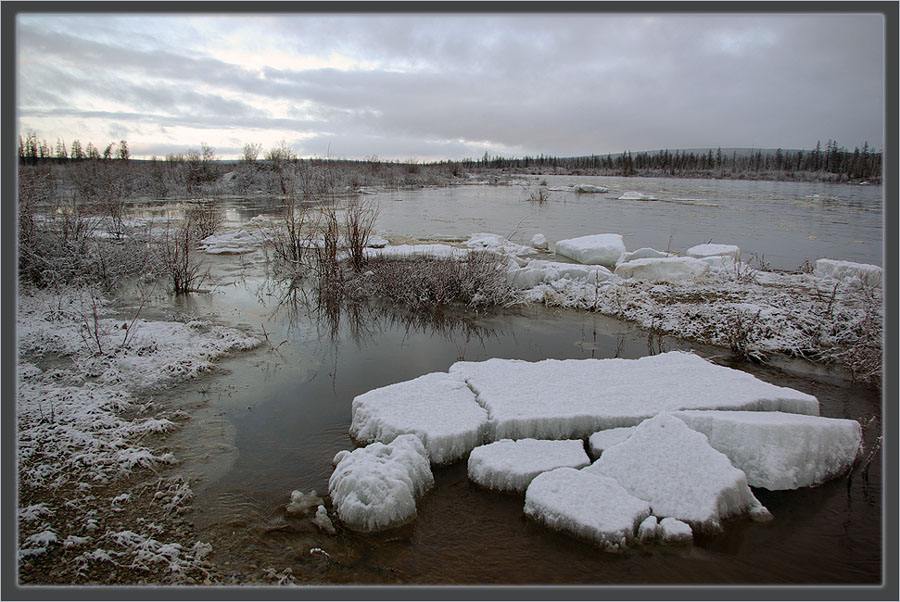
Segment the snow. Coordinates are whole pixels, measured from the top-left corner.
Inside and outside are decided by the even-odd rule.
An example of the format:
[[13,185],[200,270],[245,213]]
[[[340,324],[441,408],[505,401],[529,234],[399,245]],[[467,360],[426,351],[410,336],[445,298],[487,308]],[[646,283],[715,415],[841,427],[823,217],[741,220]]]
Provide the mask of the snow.
[[474,394],[464,383],[443,373],[430,373],[413,380],[381,387],[358,396],[352,401],[350,435],[358,441],[388,443],[403,434],[413,434],[422,440],[434,464],[445,464],[465,457],[473,448],[482,443],[487,426],[487,412],[476,402]]
[[416,435],[400,435],[388,444],[374,443],[346,454],[340,461],[329,480],[329,490],[333,505],[341,521],[351,529],[364,532],[381,531],[401,525],[416,516],[416,499],[433,487],[434,482],[426,450]]
[[540,250],[548,250],[549,246],[548,240],[544,235],[539,233],[534,235],[530,241],[530,245],[534,248]]
[[503,438],[503,440],[477,447],[470,453],[468,461],[468,475],[470,480],[485,487],[505,491],[523,492],[536,475],[561,467],[581,468],[590,464],[590,460],[585,452],[583,442],[579,440],[552,441],[548,440],[523,439],[516,441]]
[[607,551],[620,551],[633,543],[637,527],[650,513],[650,507],[646,502],[631,495],[613,480],[581,470],[565,467],[541,474],[534,478],[526,491],[524,513],[554,529],[561,530],[592,541]]
[[680,520],[668,516],[660,521],[658,527],[658,532],[663,543],[690,543],[693,538],[693,533],[690,525]]
[[837,280],[842,280],[857,279],[866,284],[874,286],[881,286],[883,275],[883,269],[875,265],[823,258],[816,261],[814,273],[818,278],[827,278]]
[[572,191],[578,193],[608,193],[608,188],[600,186],[585,184],[577,184],[572,187]]
[[584,280],[595,283],[607,281],[613,274],[603,266],[592,266],[543,260],[532,260],[522,267],[513,267],[507,274],[508,281],[513,286],[520,289],[529,289],[543,282],[555,281],[563,278]]
[[651,282],[678,282],[694,279],[702,275],[709,269],[709,265],[698,259],[686,257],[669,257],[665,258],[650,258],[638,259],[619,264],[615,269],[615,274],[624,279],[634,279]]
[[620,256],[620,257],[617,261],[617,265],[630,261],[641,259],[654,258],[662,258],[671,257],[672,255],[668,253],[655,250],[655,249],[644,247],[631,252],[627,252]]
[[644,543],[652,541],[658,536],[659,528],[657,517],[650,515],[642,522],[641,522],[638,529],[637,536],[640,542]]
[[621,200],[653,201],[657,200],[654,196],[648,195],[635,191],[627,191],[617,198]]
[[599,431],[591,435],[588,443],[591,455],[595,458],[599,457],[605,450],[626,440],[632,433],[636,427],[620,427]]
[[204,251],[208,254],[240,254],[251,253],[260,247],[265,241],[265,237],[262,231],[258,230],[253,232],[249,232],[245,229],[222,233],[214,234],[203,239],[199,245],[199,249]]
[[366,246],[370,248],[382,248],[386,247],[390,243],[387,239],[383,237],[378,235],[373,234],[368,237]]
[[726,456],[711,447],[705,436],[691,429],[680,419],[668,413],[663,413],[641,423],[627,440],[604,451],[600,458],[583,471],[613,478],[632,495],[648,502],[655,516],[676,518],[703,530],[720,530],[722,520],[747,513],[761,505],[750,490],[744,473],[733,466]]
[[614,268],[618,259],[626,250],[622,236],[618,234],[607,233],[591,235],[576,238],[561,240],[556,243],[555,253],[568,257],[582,264],[597,265],[602,265],[610,268]]
[[794,489],[799,487],[814,486],[841,475],[851,468],[861,441],[861,427],[857,421],[775,412],[684,411],[673,414],[694,430],[704,434],[713,448],[726,455],[733,465],[745,473],[749,485],[773,490]]
[[717,256],[728,256],[735,260],[740,259],[740,251],[739,246],[722,244],[713,244],[709,243],[694,246],[687,249],[686,253],[689,257],[698,258],[703,258]]
[[536,249],[531,246],[520,245],[512,242],[500,235],[488,233],[477,233],[471,235],[469,239],[463,243],[467,248],[475,250],[491,251],[495,253],[515,256],[530,255],[536,253]]
[[490,417],[488,435],[491,440],[532,438],[549,439],[586,438],[598,430],[634,425],[661,412],[684,409],[724,409],[766,411],[776,410],[818,415],[818,403],[815,397],[794,390],[765,383],[746,373],[713,364],[694,354],[675,351],[633,360],[619,359],[547,360],[532,362],[494,358],[481,362],[456,362],[448,370],[452,377],[466,382],[476,395],[477,402],[486,409]]

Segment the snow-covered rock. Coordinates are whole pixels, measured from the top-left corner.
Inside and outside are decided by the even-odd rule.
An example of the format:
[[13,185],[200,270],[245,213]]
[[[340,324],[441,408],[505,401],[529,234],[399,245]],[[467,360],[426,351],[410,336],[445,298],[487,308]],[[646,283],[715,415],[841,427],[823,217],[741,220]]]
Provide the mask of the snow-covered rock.
[[704,434],[713,448],[726,455],[734,466],[745,472],[749,485],[773,490],[792,489],[820,484],[849,470],[856,456],[861,437],[861,427],[857,421],[776,412],[716,411],[687,411],[673,413],[694,430]]
[[740,250],[738,246],[733,245],[708,243],[697,245],[687,249],[686,253],[689,257],[702,258],[717,256],[728,256],[735,260],[740,259]]
[[882,285],[883,273],[883,269],[879,266],[832,259],[818,259],[815,266],[814,274],[821,278],[828,278],[836,280],[842,280],[857,279],[866,284],[878,286]]
[[680,520],[670,517],[661,520],[658,525],[658,534],[663,543],[675,544],[676,543],[690,543],[693,538],[693,533],[690,525]]
[[617,198],[621,200],[653,201],[657,200],[654,196],[648,195],[635,191],[627,191]]
[[548,439],[585,438],[599,430],[634,425],[661,412],[688,409],[779,411],[818,415],[818,401],[812,395],[766,383],[747,373],[713,364],[694,354],[675,351],[636,359],[545,360],[538,362],[494,358],[480,362],[456,362],[449,370],[451,377],[464,380],[476,394],[478,402],[490,415],[488,440],[533,438]]
[[473,393],[464,382],[450,377],[445,373],[431,373],[412,380],[382,387],[357,396],[351,404],[352,419],[350,429],[351,436],[358,441],[388,443],[403,434],[414,434],[421,440],[435,464],[443,464],[463,458],[474,448],[482,443],[487,426],[487,412],[476,401]]
[[649,503],[655,516],[676,518],[700,529],[719,530],[724,519],[748,513],[761,506],[749,488],[745,474],[733,466],[727,457],[710,446],[705,436],[691,429],[680,419],[668,413],[663,413],[640,424],[627,440],[604,451],[600,458],[583,471],[613,478],[632,495]]
[[477,447],[470,453],[468,461],[468,478],[482,486],[503,491],[524,491],[533,478],[540,474],[560,467],[581,468],[587,466],[590,462],[581,440],[567,440],[561,441],[526,439],[515,441],[508,439]]
[[656,258],[662,258],[671,257],[672,255],[668,253],[655,250],[655,249],[644,247],[631,252],[627,252],[620,256],[620,257],[617,261],[617,265],[630,261],[641,259]]
[[539,233],[534,235],[531,240],[530,243],[533,248],[540,250],[546,250],[550,247],[547,239],[544,235]]
[[588,444],[590,451],[592,457],[597,458],[607,449],[624,441],[629,437],[636,427],[620,427],[599,431],[592,434],[589,438]]
[[572,187],[572,191],[578,193],[607,193],[609,189],[605,187],[587,184],[577,184]]
[[652,258],[638,259],[618,264],[614,274],[624,279],[632,278],[638,280],[652,282],[665,282],[672,283],[681,282],[699,277],[708,271],[709,265],[701,260],[688,257],[669,257],[665,258]]
[[551,282],[564,278],[575,280],[585,280],[592,283],[603,282],[612,277],[612,273],[603,266],[596,266],[539,260],[532,260],[522,267],[513,267],[507,274],[508,281],[513,286],[520,289],[528,289],[544,282]]
[[583,264],[596,265],[602,265],[610,268],[614,268],[618,259],[626,250],[622,236],[618,234],[606,233],[561,240],[556,243],[555,252]]
[[526,515],[542,522],[552,528],[564,531],[594,542],[605,550],[620,551],[632,543],[638,526],[650,513],[650,507],[646,502],[631,495],[614,480],[579,470],[564,467],[540,474],[532,480],[526,491],[524,511]]
[[434,482],[426,450],[416,435],[401,435],[388,444],[375,443],[343,455],[329,480],[329,490],[334,507],[340,520],[351,529],[364,532],[380,531],[398,526],[416,517],[416,499],[433,487]]

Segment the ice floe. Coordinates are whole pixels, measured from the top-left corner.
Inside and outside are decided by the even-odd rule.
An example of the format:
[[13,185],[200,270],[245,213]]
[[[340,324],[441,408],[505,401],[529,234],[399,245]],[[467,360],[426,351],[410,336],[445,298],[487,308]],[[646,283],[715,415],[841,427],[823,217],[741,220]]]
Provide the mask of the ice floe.
[[691,429],[680,419],[668,413],[663,413],[641,423],[627,440],[604,451],[599,460],[582,470],[614,479],[633,496],[648,501],[655,516],[677,518],[699,529],[719,530],[723,519],[759,511],[761,505],[750,490],[744,472],[734,467],[726,456],[711,447],[705,436]]
[[673,256],[670,253],[658,251],[654,249],[646,247],[644,247],[631,252],[623,253],[617,261],[617,265],[627,262],[640,259],[657,258],[664,258]]
[[410,259],[423,257],[447,259],[464,259],[469,256],[470,250],[451,246],[446,244],[417,244],[415,245],[404,244],[400,245],[394,245],[381,248],[366,248],[364,252],[367,258]]
[[544,282],[551,282],[566,278],[575,280],[580,279],[595,283],[606,281],[612,276],[612,272],[601,266],[592,266],[580,264],[565,263],[543,260],[531,260],[525,266],[519,267],[513,266],[507,273],[507,277],[510,284],[519,289],[528,289]]
[[609,189],[605,187],[587,184],[577,184],[572,187],[572,191],[578,193],[607,193]]
[[837,280],[842,280],[857,279],[866,284],[880,286],[882,282],[883,274],[883,270],[880,266],[823,258],[816,261],[814,273],[818,278],[827,278]]
[[635,360],[618,359],[548,360],[532,362],[494,358],[481,362],[457,362],[450,367],[450,375],[466,382],[477,396],[477,401],[490,413],[489,436],[494,440],[504,438],[518,439],[531,437],[546,439],[585,438],[598,430],[639,424],[643,420],[664,411],[691,409],[775,410],[818,415],[818,402],[814,396],[766,383],[749,374],[713,364],[694,354],[674,351]]
[[516,441],[506,439],[478,447],[471,451],[468,461],[468,478],[482,486],[503,491],[524,491],[532,480],[538,474],[562,467],[581,468],[590,464],[590,460],[585,452],[583,442],[579,440],[566,440],[560,441],[525,439]]
[[540,474],[532,480],[526,491],[524,513],[554,529],[562,530],[591,541],[608,551],[620,551],[633,543],[637,526],[650,514],[650,507],[647,502],[631,495],[614,480],[582,470],[564,467]]
[[624,279],[635,279],[650,282],[679,282],[696,278],[709,271],[709,265],[701,260],[688,257],[667,257],[665,258],[654,258],[636,259],[619,264],[615,269],[615,274]]
[[539,233],[534,235],[531,239],[530,244],[533,248],[546,251],[550,247],[547,239],[544,235]]
[[617,198],[620,200],[654,201],[657,200],[654,196],[645,194],[635,191],[627,191]]
[[536,251],[535,247],[517,244],[512,242],[506,238],[496,234],[484,233],[472,234],[469,239],[463,243],[468,249],[490,251],[501,254],[513,255],[517,256],[534,254]]
[[357,396],[351,406],[352,418],[350,433],[354,439],[365,443],[377,441],[387,444],[400,435],[410,433],[420,437],[434,464],[444,464],[462,458],[483,441],[487,426],[487,413],[476,401],[473,392],[461,381],[450,377],[445,373],[431,373],[412,380],[382,387]]
[[609,233],[591,235],[557,241],[555,248],[555,252],[583,264],[596,265],[601,265],[614,269],[618,258],[627,251],[621,234]]
[[857,454],[861,437],[861,427],[857,421],[777,412],[713,411],[686,411],[673,413],[694,430],[704,434],[713,448],[726,455],[734,466],[746,473],[748,485],[774,490],[792,489],[820,484],[849,470]]
[[416,435],[401,435],[388,444],[377,443],[343,454],[329,480],[329,490],[334,507],[340,520],[348,527],[356,531],[371,532],[384,530],[398,526],[416,517],[416,499],[432,488],[434,483],[427,452]]
[[700,259],[708,257],[721,256],[728,256],[735,260],[740,259],[740,250],[738,246],[733,245],[708,243],[694,246],[687,249],[686,254],[691,257]]
[[209,254],[240,254],[251,253],[260,247],[265,241],[265,237],[262,231],[255,231],[251,232],[245,229],[239,229],[239,230],[215,234],[207,237],[202,240],[199,245],[199,249]]
[[620,427],[599,431],[592,434],[589,438],[588,443],[591,455],[595,458],[599,457],[605,450],[624,441],[629,437],[636,427]]
[[658,522],[658,534],[662,542],[671,544],[678,543],[690,543],[693,538],[693,531],[689,524],[677,519],[671,517],[667,517]]

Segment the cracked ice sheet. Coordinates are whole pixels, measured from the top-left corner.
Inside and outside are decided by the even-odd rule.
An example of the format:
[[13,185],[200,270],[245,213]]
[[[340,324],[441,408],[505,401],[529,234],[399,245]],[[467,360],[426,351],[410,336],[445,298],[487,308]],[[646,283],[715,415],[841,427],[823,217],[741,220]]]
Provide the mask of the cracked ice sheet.
[[477,447],[470,453],[467,469],[469,479],[485,487],[512,492],[523,492],[537,475],[560,467],[581,468],[591,464],[581,440],[552,441],[548,440],[523,439],[518,441],[505,439],[500,441]]
[[548,360],[533,363],[519,360],[492,359],[482,362],[456,362],[450,369],[450,375],[467,383],[490,416],[491,440],[528,438],[553,439],[586,438],[598,430],[635,425],[664,411],[699,409],[778,411],[818,415],[818,401],[811,395],[766,383],[746,373],[710,363],[696,355],[679,351],[633,360],[620,359]]

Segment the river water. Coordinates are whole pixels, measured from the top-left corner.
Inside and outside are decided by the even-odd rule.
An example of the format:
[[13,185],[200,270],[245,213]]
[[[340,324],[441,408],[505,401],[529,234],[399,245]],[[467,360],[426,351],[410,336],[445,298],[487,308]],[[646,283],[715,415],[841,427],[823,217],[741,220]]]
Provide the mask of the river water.
[[[237,257],[208,257],[211,292],[158,301],[145,311],[163,316],[179,311],[246,328],[267,342],[260,348],[225,361],[217,372],[165,394],[168,402],[189,409],[196,418],[168,441],[184,463],[179,469],[195,479],[193,520],[199,539],[213,543],[216,563],[238,582],[266,582],[265,568],[284,575],[288,567],[295,582],[319,584],[737,584],[878,584],[882,574],[882,472],[877,460],[866,477],[840,478],[819,487],[785,492],[754,491],[775,517],[769,524],[733,519],[719,535],[699,535],[691,546],[641,546],[622,554],[608,554],[524,518],[523,496],[491,492],[468,482],[464,462],[435,470],[435,488],[419,501],[416,521],[380,535],[324,534],[307,519],[284,516],[291,490],[326,492],[335,452],[355,447],[348,434],[352,398],[374,388],[447,369],[457,360],[637,357],[672,349],[691,349],[724,363],[723,352],[667,338],[661,341],[634,326],[587,312],[530,307],[475,314],[446,313],[425,319],[374,306],[320,316],[301,304],[279,303],[281,292],[263,279],[263,257],[258,253]],[[629,250],[643,246],[679,249],[712,239],[762,253],[773,267],[792,268],[818,255],[881,264],[881,190],[875,187],[683,180],[585,178],[612,190],[607,196],[554,192],[546,205],[529,204],[524,185],[464,187],[380,193],[379,233],[426,237],[465,237],[474,232],[521,233],[525,241],[538,231],[553,239],[599,232],[622,232]],[[790,374],[766,367],[730,363],[765,380],[817,395],[823,416],[855,419],[876,416],[867,440],[880,431],[881,399],[879,391],[799,368]],[[229,202],[228,222],[245,224],[252,216],[274,210],[271,201]],[[667,201],[613,201],[619,191],[636,190]],[[579,179],[543,177],[551,187]],[[324,549],[332,560],[309,554],[312,548]]]

